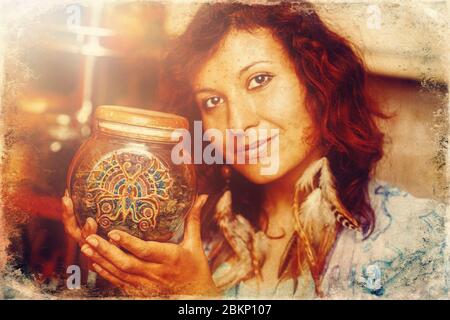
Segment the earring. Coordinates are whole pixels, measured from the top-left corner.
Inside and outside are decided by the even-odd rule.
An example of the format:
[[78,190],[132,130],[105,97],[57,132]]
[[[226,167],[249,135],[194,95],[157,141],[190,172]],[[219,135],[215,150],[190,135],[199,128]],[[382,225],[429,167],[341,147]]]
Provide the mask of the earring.
[[224,191],[229,190],[230,188],[230,183],[232,171],[229,165],[223,165],[220,170],[221,172],[222,178],[224,179],[225,183]]

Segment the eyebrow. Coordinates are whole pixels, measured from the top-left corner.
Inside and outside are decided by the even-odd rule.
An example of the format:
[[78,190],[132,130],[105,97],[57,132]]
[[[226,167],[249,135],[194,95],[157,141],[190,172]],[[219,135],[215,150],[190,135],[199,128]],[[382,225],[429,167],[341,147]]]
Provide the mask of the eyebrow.
[[211,88],[201,88],[203,89],[196,90],[195,89],[194,94],[197,94],[205,92],[215,92],[220,93],[216,91],[218,90],[216,90]]
[[257,61],[252,63],[245,67],[241,69],[239,73],[239,77],[241,77],[243,73],[249,69],[257,64],[264,63],[271,63],[271,61],[263,60],[259,61]]

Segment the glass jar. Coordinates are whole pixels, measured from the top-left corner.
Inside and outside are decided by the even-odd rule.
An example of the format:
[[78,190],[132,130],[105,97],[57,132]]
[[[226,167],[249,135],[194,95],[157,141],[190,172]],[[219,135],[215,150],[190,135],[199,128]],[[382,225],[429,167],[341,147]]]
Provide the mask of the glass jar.
[[79,149],[73,159],[69,169],[67,180],[69,194],[73,202],[74,209],[79,225],[83,226],[88,217],[94,218],[98,225],[98,234],[106,238],[108,232],[114,229],[122,230],[142,239],[177,243],[181,241],[184,232],[184,220],[196,197],[196,179],[193,164],[174,164],[171,160],[171,150],[179,141],[172,141],[172,132],[177,129],[188,129],[187,119],[176,115],[140,109],[117,106],[99,106],[95,112],[93,134]]

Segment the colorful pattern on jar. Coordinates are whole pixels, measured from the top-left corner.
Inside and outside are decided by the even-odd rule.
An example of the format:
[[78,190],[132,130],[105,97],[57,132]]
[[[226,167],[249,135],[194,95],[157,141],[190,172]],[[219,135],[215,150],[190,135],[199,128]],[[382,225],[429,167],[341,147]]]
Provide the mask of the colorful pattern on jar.
[[161,161],[150,153],[146,152],[138,153],[134,150],[121,149],[108,154],[98,161],[87,177],[87,192],[85,200],[86,207],[95,207],[97,212],[96,219],[100,227],[106,229],[110,227],[112,222],[120,222],[126,225],[126,220],[131,219],[143,233],[156,227],[157,218],[160,213],[160,201],[169,200],[169,191],[173,183],[168,170]]

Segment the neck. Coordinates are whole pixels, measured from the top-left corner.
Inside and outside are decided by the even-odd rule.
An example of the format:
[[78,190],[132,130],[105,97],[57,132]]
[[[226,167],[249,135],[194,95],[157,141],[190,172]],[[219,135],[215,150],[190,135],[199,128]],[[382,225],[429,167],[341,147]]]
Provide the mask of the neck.
[[[265,211],[266,218],[270,221],[270,224],[283,225],[289,224],[290,219],[292,215],[291,210],[294,192],[295,192],[295,184],[309,165],[323,156],[318,149],[314,149],[306,158],[280,178],[276,180],[264,185],[263,190],[263,207]],[[307,195],[300,195],[300,201]],[[279,221],[281,223],[273,223],[271,222]]]

